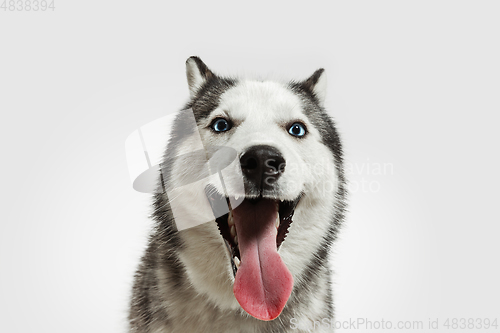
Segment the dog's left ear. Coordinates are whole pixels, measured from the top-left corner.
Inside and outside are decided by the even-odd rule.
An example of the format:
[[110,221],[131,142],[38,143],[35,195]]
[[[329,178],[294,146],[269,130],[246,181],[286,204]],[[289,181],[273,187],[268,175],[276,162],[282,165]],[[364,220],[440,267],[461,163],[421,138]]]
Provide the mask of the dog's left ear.
[[200,58],[195,56],[192,56],[186,60],[186,72],[191,98],[194,98],[198,90],[209,80],[215,76]]
[[313,73],[308,79],[303,82],[303,87],[312,93],[318,100],[320,105],[323,105],[326,97],[326,90],[327,82],[325,70],[322,67]]

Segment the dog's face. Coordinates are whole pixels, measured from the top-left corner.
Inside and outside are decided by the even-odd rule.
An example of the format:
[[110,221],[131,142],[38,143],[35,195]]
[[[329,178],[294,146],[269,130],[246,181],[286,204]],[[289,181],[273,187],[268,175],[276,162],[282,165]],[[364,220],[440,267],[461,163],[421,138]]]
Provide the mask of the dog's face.
[[[219,104],[201,123],[200,134],[203,142],[218,146],[232,147],[238,154],[242,173],[233,175],[244,180],[244,192],[237,181],[226,182],[226,190],[228,195],[255,198],[261,197],[293,201],[305,190],[307,185],[312,185],[314,181],[308,172],[307,163],[315,152],[321,151],[320,136],[302,111],[300,98],[276,82],[266,82],[246,81],[234,86],[221,95]],[[213,184],[221,194],[225,192],[218,184]]]
[[[196,209],[193,205],[211,203],[216,220],[180,232],[184,245],[181,256],[189,277],[197,290],[206,295],[221,307],[237,308],[239,304],[247,313],[261,320],[272,320],[281,313],[296,283],[300,282],[308,262],[327,233],[333,212],[338,183],[337,174],[338,161],[331,145],[332,125],[322,109],[326,86],[326,80],[323,70],[318,70],[306,81],[287,84],[265,81],[240,81],[218,77],[210,71],[200,59],[193,57],[187,60],[187,75],[192,99],[189,105],[195,115],[197,130],[184,139],[178,150],[187,151],[199,136],[209,159],[213,161],[219,177],[208,177],[203,185],[205,192],[193,193],[192,200],[186,204],[186,211]],[[196,164],[186,158],[174,161],[170,181],[175,183],[176,179],[193,171]],[[227,212],[216,214],[216,208],[221,202],[229,208]]]

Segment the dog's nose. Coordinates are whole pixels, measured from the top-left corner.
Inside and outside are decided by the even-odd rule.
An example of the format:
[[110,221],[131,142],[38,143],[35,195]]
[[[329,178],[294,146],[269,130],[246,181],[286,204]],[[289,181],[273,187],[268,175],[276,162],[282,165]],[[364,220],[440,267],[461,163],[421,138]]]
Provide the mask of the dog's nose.
[[284,171],[286,163],[279,150],[271,146],[265,145],[257,145],[249,148],[241,155],[240,160],[241,168],[244,175],[247,179],[250,182],[259,189],[268,189],[273,187],[276,181]]

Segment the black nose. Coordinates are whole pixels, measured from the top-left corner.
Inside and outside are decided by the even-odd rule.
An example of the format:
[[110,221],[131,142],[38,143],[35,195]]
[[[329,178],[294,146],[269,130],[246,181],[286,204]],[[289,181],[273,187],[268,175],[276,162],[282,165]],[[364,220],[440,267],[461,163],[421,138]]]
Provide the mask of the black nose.
[[284,171],[286,163],[279,150],[271,146],[265,145],[257,145],[251,147],[242,154],[240,158],[241,169],[247,181],[256,188],[261,190],[264,189],[271,189],[276,181]]

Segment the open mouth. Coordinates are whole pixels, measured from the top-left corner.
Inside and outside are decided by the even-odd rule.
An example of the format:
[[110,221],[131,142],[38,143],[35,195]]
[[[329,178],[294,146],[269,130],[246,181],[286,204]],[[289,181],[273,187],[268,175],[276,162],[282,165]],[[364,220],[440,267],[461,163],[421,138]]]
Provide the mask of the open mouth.
[[[213,210],[219,230],[228,250],[235,279],[233,290],[236,298],[244,310],[251,315],[262,320],[271,320],[276,318],[282,311],[291,293],[293,286],[293,277],[277,252],[285,239],[289,228],[292,223],[293,214],[301,196],[292,201],[285,201],[266,198],[245,198],[239,201],[220,195],[212,187],[205,190]],[[235,207],[231,207],[231,201],[240,203]]]

